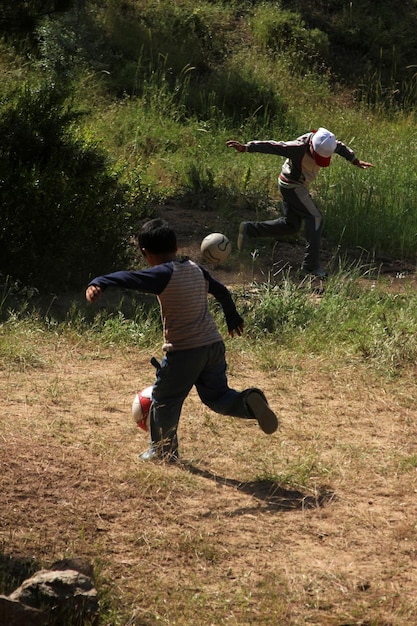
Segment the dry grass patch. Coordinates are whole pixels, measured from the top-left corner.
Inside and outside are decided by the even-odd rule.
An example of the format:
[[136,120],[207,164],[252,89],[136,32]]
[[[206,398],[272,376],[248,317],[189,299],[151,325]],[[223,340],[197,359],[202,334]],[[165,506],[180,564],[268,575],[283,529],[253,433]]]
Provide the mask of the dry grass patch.
[[36,363],[20,367],[4,358],[0,378],[3,405],[0,433],[1,484],[0,499],[3,570],[20,559],[46,565],[65,556],[83,555],[95,562],[100,590],[104,598],[104,624],[235,625],[258,624],[341,626],[345,624],[411,626],[416,622],[416,482],[415,395],[412,377],[390,382],[379,379],[359,363],[331,364],[313,359],[288,363],[288,369],[262,372],[238,342],[229,344],[230,381],[237,389],[256,384],[263,388],[282,420],[281,431],[269,438],[254,424],[216,415],[203,407],[194,391],[186,401],[180,425],[180,447],[184,463],[181,467],[138,463],[136,454],[147,446],[147,437],[131,422],[130,407],[135,390],[150,383],[153,374],[147,353],[134,350],[100,348],[49,334],[36,343]]

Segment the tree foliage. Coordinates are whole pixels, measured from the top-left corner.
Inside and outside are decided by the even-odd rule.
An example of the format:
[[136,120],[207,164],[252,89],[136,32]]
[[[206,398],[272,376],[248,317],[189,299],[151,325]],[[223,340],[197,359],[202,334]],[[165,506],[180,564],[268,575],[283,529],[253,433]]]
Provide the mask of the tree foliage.
[[92,142],[77,136],[73,125],[76,115],[67,104],[65,88],[43,83],[34,88],[26,85],[2,98],[0,117],[0,132],[2,139],[0,146],[0,266],[3,273],[40,287],[55,287],[59,285],[61,289],[82,284],[90,274],[100,273],[125,258],[127,238],[132,221],[140,212],[140,192],[135,196],[136,209],[132,206],[131,191],[119,181],[105,152]]
[[16,32],[25,33],[33,31],[36,24],[43,16],[66,11],[74,4],[74,0],[21,0],[17,2],[14,0],[2,0],[0,8],[0,28],[6,32],[11,29]]

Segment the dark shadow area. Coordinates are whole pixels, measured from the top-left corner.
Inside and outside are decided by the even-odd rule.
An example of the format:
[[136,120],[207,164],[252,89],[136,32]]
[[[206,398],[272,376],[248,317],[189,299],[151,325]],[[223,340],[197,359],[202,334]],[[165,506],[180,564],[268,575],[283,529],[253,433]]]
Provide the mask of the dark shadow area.
[[53,320],[59,323],[72,322],[82,319],[87,326],[94,322],[94,318],[100,313],[105,314],[106,318],[121,312],[127,319],[144,319],[154,318],[159,321],[159,307],[155,296],[127,290],[115,289],[110,289],[105,292],[99,302],[92,305],[87,303],[85,299],[85,286],[77,291],[65,292],[58,294],[40,294],[30,288],[20,285],[18,281],[7,281],[3,283],[0,275],[0,319],[5,322],[11,314],[16,315],[20,318],[35,316],[39,319],[47,321]]
[[13,556],[0,551],[0,594],[8,596],[26,580],[32,576],[37,571],[41,569],[39,562],[28,557],[20,556]]
[[242,482],[217,475],[212,472],[197,467],[191,463],[182,461],[181,467],[191,473],[213,481],[218,484],[225,487],[230,487],[253,497],[266,504],[268,510],[275,511],[284,511],[303,510],[323,507],[336,499],[336,495],[331,489],[326,486],[322,486],[313,492],[304,492],[297,489],[285,487],[274,481],[265,479],[261,479],[247,482]]

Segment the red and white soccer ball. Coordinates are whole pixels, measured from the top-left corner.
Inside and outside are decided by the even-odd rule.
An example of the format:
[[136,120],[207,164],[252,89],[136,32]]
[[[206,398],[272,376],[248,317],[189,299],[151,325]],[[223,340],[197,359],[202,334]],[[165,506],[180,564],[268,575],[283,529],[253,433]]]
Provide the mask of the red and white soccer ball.
[[132,404],[132,416],[137,426],[146,432],[149,432],[150,422],[150,409],[152,402],[152,395],[153,387],[149,386],[136,394]]
[[232,247],[229,239],[224,234],[215,232],[217,233],[212,233],[206,236],[201,243],[201,254],[206,262],[216,265],[225,262],[231,253]]

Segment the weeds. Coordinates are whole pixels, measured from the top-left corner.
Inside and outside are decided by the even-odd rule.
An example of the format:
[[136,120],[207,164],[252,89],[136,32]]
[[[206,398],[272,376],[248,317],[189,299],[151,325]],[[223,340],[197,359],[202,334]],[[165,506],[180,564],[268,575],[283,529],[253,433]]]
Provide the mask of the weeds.
[[[341,267],[339,272],[328,281],[325,292],[318,300],[313,298],[309,286],[302,281],[298,283],[286,276],[279,282],[267,282],[236,291],[235,296],[236,302],[246,321],[246,340],[262,354],[263,363],[276,363],[277,345],[283,350],[295,350],[300,353],[331,354],[354,356],[370,363],[376,371],[392,376],[412,365],[417,357],[417,298],[411,289],[403,293],[393,293],[365,277],[368,269],[359,265],[345,270]],[[50,331],[98,340],[105,345],[124,345],[145,347],[160,341],[161,328],[159,308],[154,298],[137,299],[124,296],[121,300],[108,298],[104,309],[95,310],[85,305],[70,306],[64,321],[55,318],[52,305],[48,306],[44,318],[41,310],[9,310],[1,329],[1,350],[3,361],[23,366],[37,364],[35,336]],[[220,325],[224,323],[221,312],[214,306],[212,311]]]

